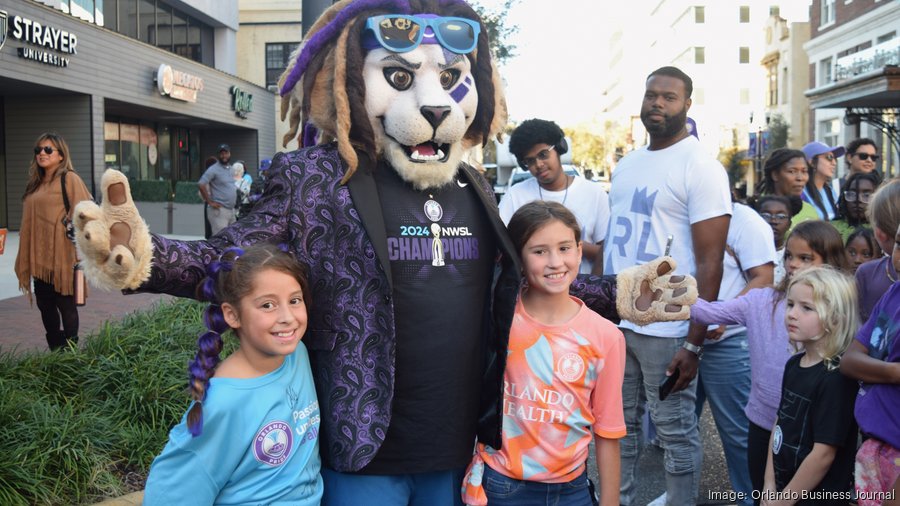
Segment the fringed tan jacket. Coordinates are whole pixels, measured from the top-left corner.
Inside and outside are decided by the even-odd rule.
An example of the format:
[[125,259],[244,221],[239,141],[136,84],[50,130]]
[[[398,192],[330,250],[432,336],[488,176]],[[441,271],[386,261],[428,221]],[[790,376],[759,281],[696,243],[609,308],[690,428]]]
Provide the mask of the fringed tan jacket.
[[[75,246],[65,237],[65,228],[62,222],[65,211],[59,176],[61,172],[57,171],[51,180],[40,185],[37,190],[25,198],[23,204],[23,214],[19,237],[19,249],[15,264],[15,268],[20,290],[31,300],[31,278],[36,278],[53,285],[55,291],[63,295],[73,295],[73,268],[76,261]],[[74,212],[74,208],[80,201],[93,199],[81,178],[74,172],[68,171],[65,183],[70,205],[70,213]]]

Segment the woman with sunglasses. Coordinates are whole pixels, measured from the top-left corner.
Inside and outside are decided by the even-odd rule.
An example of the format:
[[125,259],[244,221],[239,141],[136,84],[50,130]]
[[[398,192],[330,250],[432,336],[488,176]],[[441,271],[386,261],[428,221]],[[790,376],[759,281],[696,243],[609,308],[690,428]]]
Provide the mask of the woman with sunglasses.
[[[67,237],[64,218],[72,219],[72,213],[78,202],[93,199],[83,181],[74,170],[65,140],[56,133],[44,133],[36,141],[27,184],[23,197],[23,211],[15,269],[20,288],[32,303],[32,280],[34,298],[40,311],[50,350],[61,349],[77,343],[79,319],[74,294],[74,277],[73,268],[76,262],[76,252],[72,240]],[[69,203],[67,213],[63,195],[63,186]]]
[[840,232],[845,242],[856,227],[863,227],[871,229],[866,213],[872,196],[881,183],[881,176],[875,172],[869,173],[859,173],[851,174],[844,185],[838,203],[838,209],[842,218],[830,222]]
[[805,145],[802,149],[811,168],[809,179],[801,197],[805,201],[813,204],[820,219],[827,221],[835,220],[840,217],[836,203],[837,199],[832,186],[832,182],[837,164],[836,159],[844,155],[845,151],[844,146],[831,147],[816,140]]
[[847,163],[848,173],[838,181],[835,182],[835,192],[844,189],[848,178],[854,174],[861,173],[870,173],[874,172],[880,157],[877,153],[878,149],[874,141],[869,138],[859,138],[852,141],[847,145],[845,158]]

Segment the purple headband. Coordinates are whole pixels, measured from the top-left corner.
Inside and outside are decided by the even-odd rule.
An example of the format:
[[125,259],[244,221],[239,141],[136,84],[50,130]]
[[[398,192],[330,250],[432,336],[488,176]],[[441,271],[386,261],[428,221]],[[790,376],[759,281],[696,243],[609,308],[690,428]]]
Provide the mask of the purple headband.
[[[297,57],[296,63],[289,74],[280,90],[280,95],[284,96],[289,94],[306,70],[311,61],[325,45],[336,39],[340,32],[348,22],[367,9],[394,9],[396,14],[411,14],[411,7],[408,0],[358,0],[340,11],[334,19],[323,27],[306,41]],[[463,0],[441,0],[438,6],[443,7],[457,5],[469,5]]]

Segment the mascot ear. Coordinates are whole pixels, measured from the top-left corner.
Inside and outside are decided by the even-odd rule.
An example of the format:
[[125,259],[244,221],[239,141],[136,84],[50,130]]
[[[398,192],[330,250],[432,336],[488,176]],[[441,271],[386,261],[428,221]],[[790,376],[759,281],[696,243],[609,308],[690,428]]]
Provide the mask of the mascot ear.
[[555,149],[558,155],[562,155],[568,152],[568,145],[566,140],[564,136],[563,136],[555,146]]

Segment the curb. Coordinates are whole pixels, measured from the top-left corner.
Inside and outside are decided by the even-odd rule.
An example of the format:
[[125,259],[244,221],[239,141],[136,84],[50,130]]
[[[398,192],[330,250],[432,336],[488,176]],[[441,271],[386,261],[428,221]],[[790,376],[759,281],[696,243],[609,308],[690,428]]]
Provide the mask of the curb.
[[96,504],[95,506],[142,506],[144,491],[139,491],[116,498],[108,499]]

